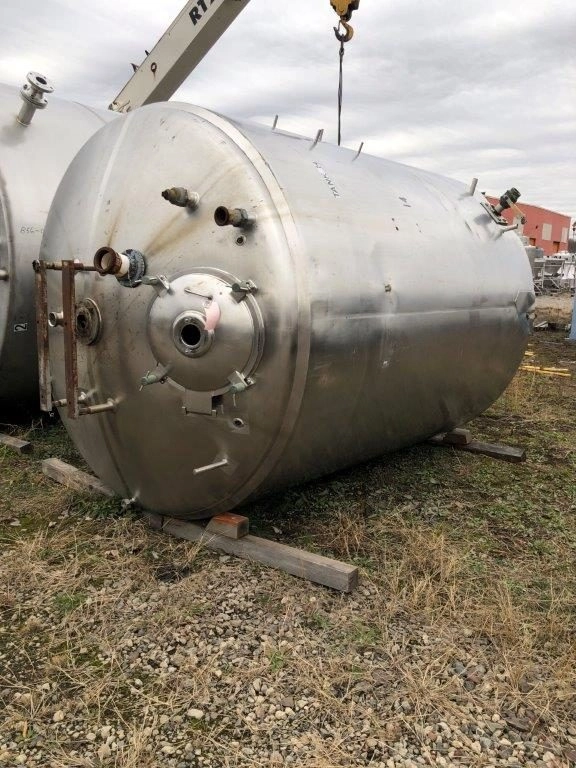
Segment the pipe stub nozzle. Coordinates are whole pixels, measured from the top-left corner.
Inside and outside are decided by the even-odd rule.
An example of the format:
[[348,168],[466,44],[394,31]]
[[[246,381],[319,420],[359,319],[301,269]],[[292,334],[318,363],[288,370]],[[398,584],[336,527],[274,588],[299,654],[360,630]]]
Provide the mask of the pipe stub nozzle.
[[122,269],[122,256],[112,248],[108,247],[103,247],[98,249],[94,257],[94,266],[100,275],[118,275]]
[[128,249],[120,254],[108,245],[97,250],[93,262],[95,269],[101,276],[112,275],[125,287],[137,287],[146,273],[146,261],[144,255],[140,252],[134,249]]
[[37,109],[43,109],[47,106],[48,102],[46,98],[46,94],[50,94],[54,91],[54,87],[48,79],[43,75],[39,73],[30,71],[27,75],[27,82],[21,87],[20,94],[23,102],[19,113],[17,117],[18,122],[25,126],[29,125]]
[[172,187],[172,188],[164,190],[161,194],[163,198],[173,205],[184,208],[188,208],[191,210],[195,210],[198,208],[200,200],[200,196],[197,192],[181,187]]
[[253,223],[245,209],[239,208],[230,209],[224,206],[218,206],[214,213],[214,219],[216,224],[221,227],[230,225],[235,227],[244,228],[250,227]]

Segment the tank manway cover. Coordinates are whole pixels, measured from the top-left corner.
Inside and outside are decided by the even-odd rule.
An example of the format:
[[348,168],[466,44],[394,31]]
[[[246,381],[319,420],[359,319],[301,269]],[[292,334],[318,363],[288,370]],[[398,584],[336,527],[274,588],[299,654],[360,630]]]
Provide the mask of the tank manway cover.
[[261,355],[263,343],[263,324],[257,304],[251,293],[257,286],[241,284],[228,274],[203,271],[181,276],[171,281],[169,290],[160,292],[153,302],[149,311],[148,329],[151,346],[157,360],[166,370],[169,379],[187,390],[217,395],[228,391],[253,371]]

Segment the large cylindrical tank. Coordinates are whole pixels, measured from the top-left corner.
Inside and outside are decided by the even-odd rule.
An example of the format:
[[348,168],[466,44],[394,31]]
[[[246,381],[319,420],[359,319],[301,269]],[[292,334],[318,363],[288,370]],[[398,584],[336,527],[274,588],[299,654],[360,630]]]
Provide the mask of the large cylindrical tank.
[[[88,265],[99,248],[113,248],[98,255],[100,268],[144,255],[147,276],[131,288],[112,275],[77,273],[76,288],[83,342],[78,344],[78,376],[83,407],[115,401],[115,411],[64,419],[72,438],[96,474],[121,495],[155,511],[184,518],[203,518],[228,510],[260,494],[412,444],[468,420],[486,409],[507,386],[521,361],[530,330],[527,314],[534,299],[530,267],[519,238],[496,223],[483,206],[484,198],[451,179],[293,135],[228,120],[211,112],[181,104],[148,105],[99,131],[78,154],[64,178],[51,209],[41,249],[44,260],[77,259]],[[54,398],[66,397],[63,330],[55,326],[50,337]],[[50,280],[49,308],[55,317],[62,307],[59,273]]]
[[24,125],[17,120],[23,103],[18,88],[0,84],[0,410],[4,412],[16,404],[38,404],[38,385],[34,299],[34,277],[31,265],[38,257],[42,234],[50,205],[57,187],[72,158],[88,138],[113,117],[113,113],[95,110],[49,96],[47,106],[32,117],[29,125]]

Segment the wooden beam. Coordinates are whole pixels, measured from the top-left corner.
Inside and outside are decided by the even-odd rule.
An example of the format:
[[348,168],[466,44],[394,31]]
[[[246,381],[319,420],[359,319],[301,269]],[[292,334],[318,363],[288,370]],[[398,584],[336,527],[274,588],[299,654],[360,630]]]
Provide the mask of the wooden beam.
[[[225,534],[209,530],[210,522],[207,526],[162,516],[147,511],[142,514],[152,528],[185,540],[197,542],[208,548],[220,551],[269,566],[343,592],[352,592],[358,584],[358,568],[342,562],[272,541],[248,535],[237,538],[230,534],[241,534],[248,526],[248,518],[230,513],[212,518],[217,521],[212,528],[225,530]],[[92,492],[111,497],[115,496],[114,492],[96,478],[56,458],[42,461],[42,470],[45,475],[58,482],[75,490]]]
[[452,447],[456,449],[478,454],[486,455],[493,458],[513,463],[520,463],[526,461],[526,452],[523,448],[508,446],[500,444],[485,443],[478,441],[472,441],[466,444],[444,442],[443,435],[438,435],[427,441],[432,445],[443,447]]
[[454,446],[459,449],[474,453],[486,455],[493,458],[498,459],[512,463],[520,463],[526,461],[526,451],[522,448],[497,444],[486,443],[478,441],[473,441],[467,445]]
[[150,513],[143,514],[152,527],[179,538],[200,543],[208,548],[217,550],[284,571],[298,577],[306,579],[343,592],[352,592],[358,584],[358,571],[357,567],[319,555],[251,535],[246,536],[238,540],[210,532],[200,524],[183,521]]
[[27,454],[33,451],[33,447],[30,442],[21,440],[2,433],[0,433],[0,445],[3,445],[15,452],[22,454]]
[[51,458],[42,461],[42,471],[46,476],[67,487],[78,491],[93,492],[113,498],[116,494],[97,478],[62,461],[56,458]]

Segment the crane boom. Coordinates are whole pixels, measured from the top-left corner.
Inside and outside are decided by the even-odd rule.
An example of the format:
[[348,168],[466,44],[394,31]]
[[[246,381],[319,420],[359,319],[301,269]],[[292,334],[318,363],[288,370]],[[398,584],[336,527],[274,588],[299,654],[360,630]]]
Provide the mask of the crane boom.
[[[146,104],[168,100],[209,51],[239,14],[251,0],[189,0],[163,36],[159,40],[140,66],[133,65],[136,70],[108,108],[117,112],[127,112]],[[346,42],[352,38],[353,30],[349,23],[353,11],[358,9],[360,0],[330,0],[330,4],[340,18],[340,24],[346,31],[342,34],[335,28],[336,35],[341,42]]]
[[113,111],[126,112],[149,103],[168,100],[246,6],[250,0],[189,0],[166,32],[160,39],[109,107]]

